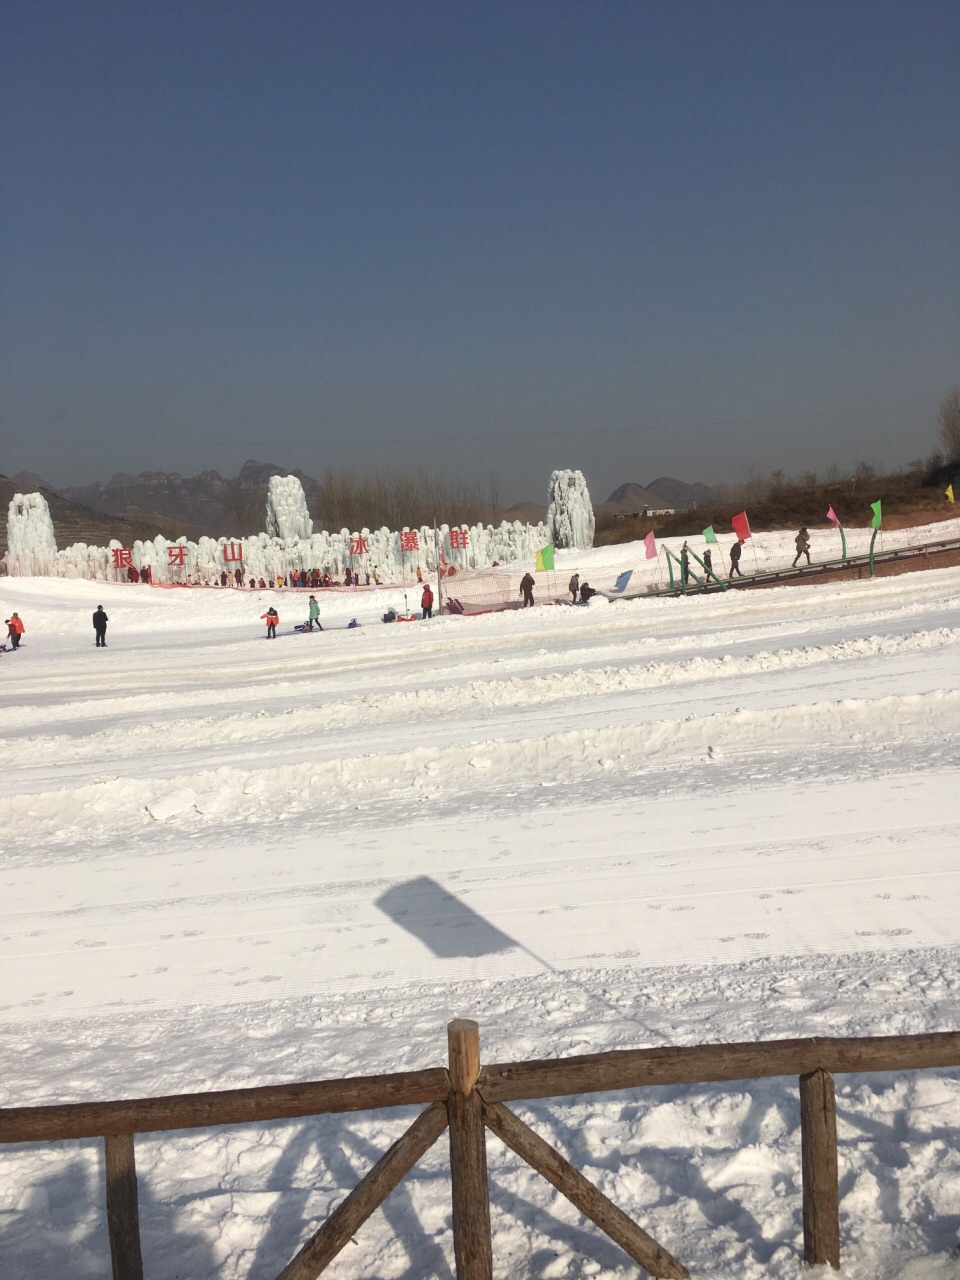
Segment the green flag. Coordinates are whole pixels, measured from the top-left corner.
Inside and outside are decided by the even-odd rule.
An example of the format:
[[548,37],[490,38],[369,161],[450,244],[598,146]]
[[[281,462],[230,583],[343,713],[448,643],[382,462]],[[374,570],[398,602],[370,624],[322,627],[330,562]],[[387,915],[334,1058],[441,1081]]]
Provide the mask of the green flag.
[[711,525],[702,531],[702,535],[707,543],[717,544],[717,538],[713,526]]
[[535,566],[538,571],[552,571],[554,568],[554,548],[552,544],[548,545],[536,553],[536,561]]
[[880,528],[882,523],[881,506],[881,501],[879,500],[871,504],[871,508],[874,514],[871,523],[871,527],[875,529]]

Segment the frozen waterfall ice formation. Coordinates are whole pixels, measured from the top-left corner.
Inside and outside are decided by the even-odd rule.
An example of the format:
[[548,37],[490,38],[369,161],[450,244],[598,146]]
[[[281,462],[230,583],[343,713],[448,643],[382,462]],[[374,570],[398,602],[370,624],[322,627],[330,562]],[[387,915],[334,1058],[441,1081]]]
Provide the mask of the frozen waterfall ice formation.
[[43,574],[48,573],[58,554],[51,515],[45,498],[39,493],[24,494],[16,493],[10,501],[8,516],[8,545],[7,556],[8,570],[23,575]]
[[562,549],[571,548],[587,549],[593,546],[595,527],[595,519],[591,501],[584,476],[580,470],[554,470],[550,476],[546,522],[549,536],[555,547]]
[[312,536],[313,528],[302,484],[296,476],[272,476],[269,481],[266,509],[266,531],[269,536],[284,539],[308,539]]
[[268,531],[242,537],[169,540],[159,535],[151,540],[134,540],[125,548],[115,538],[107,547],[77,543],[57,551],[48,508],[41,494],[16,495],[10,507],[7,573],[19,576],[45,575],[117,582],[132,580],[130,571],[149,569],[148,581],[156,585],[177,584],[216,585],[225,571],[231,581],[238,568],[245,583],[286,579],[293,569],[326,571],[338,579],[348,567],[362,575],[377,572],[384,582],[411,580],[418,564],[429,574],[441,561],[450,573],[533,558],[550,538],[546,526],[503,521],[498,525],[425,526],[399,531],[382,528],[314,532],[301,482],[294,476],[270,478],[266,510]]

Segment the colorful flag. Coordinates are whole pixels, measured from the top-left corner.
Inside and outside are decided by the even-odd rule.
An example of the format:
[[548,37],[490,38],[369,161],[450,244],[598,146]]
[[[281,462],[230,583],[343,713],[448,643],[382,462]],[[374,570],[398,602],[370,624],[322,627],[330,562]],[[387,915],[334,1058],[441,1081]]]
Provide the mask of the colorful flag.
[[945,495],[947,499],[951,504],[955,502],[953,487],[951,483],[945,491]]
[[538,571],[552,571],[554,568],[554,548],[552,544],[548,545],[536,553],[536,561],[535,566]]
[[739,540],[745,540],[751,538],[751,532],[746,512],[744,511],[733,517],[731,521],[732,527]]
[[839,520],[831,504],[826,514],[827,519],[836,526],[839,524]]
[[644,537],[644,542],[646,550],[646,559],[652,559],[657,558],[658,552],[657,553],[655,535],[652,530]]
[[882,523],[881,505],[881,501],[879,500],[869,505],[874,513],[871,523],[871,527],[875,529],[880,528]]
[[711,524],[701,532],[707,544],[711,543],[716,544],[718,541],[713,527]]
[[633,570],[627,570],[620,574],[617,578],[614,585],[613,590],[617,592],[621,592],[625,590],[632,576]]

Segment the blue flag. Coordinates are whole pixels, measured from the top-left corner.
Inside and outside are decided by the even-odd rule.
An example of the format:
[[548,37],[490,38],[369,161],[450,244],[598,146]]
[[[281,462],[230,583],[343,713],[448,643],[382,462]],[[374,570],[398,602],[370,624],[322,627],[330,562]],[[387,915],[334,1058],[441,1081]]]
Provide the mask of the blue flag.
[[619,592],[624,591],[632,576],[633,571],[631,569],[620,574],[616,580],[613,590]]

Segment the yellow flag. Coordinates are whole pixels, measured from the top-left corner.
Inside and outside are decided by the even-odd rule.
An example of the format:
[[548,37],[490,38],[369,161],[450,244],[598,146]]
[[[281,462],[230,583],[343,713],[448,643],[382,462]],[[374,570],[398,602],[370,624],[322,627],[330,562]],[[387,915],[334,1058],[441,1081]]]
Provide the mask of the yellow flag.
[[945,491],[945,495],[947,499],[951,504],[955,502],[953,487],[951,483]]

